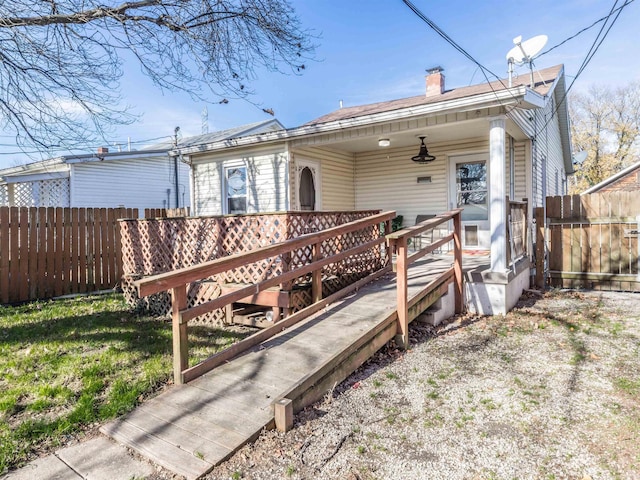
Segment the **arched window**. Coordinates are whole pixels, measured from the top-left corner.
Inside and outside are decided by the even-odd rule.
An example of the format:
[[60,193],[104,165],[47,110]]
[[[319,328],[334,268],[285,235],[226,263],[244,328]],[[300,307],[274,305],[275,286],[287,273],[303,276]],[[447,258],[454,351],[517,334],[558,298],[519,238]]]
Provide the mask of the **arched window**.
[[300,209],[304,211],[311,211],[315,210],[316,206],[315,204],[316,194],[314,178],[312,170],[308,167],[304,167],[300,173],[299,195],[300,203]]

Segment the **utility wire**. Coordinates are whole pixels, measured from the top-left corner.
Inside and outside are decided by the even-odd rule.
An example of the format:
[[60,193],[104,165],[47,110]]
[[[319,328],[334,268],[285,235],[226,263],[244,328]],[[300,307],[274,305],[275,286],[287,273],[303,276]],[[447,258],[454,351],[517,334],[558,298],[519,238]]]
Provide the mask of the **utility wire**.
[[[557,113],[560,107],[566,100],[569,93],[576,81],[580,76],[591,61],[606,38],[614,25],[622,13],[622,10],[634,0],[626,0],[624,4],[617,8],[616,7],[618,0],[615,1],[609,13],[605,18],[605,21],[593,42],[576,74],[564,93],[561,100],[557,103],[552,113],[543,126],[542,129],[544,129],[554,117]],[[615,12],[615,16],[607,27],[608,21]],[[604,31],[604,33],[601,38],[602,31]]]
[[[123,142],[106,142],[110,145],[116,143],[116,145],[135,144],[143,144],[154,141],[172,138],[172,135],[165,135],[158,137],[151,138],[149,139]],[[16,155],[23,154],[27,155],[32,154],[41,154],[44,152],[36,150],[27,151],[19,150],[21,151],[9,152],[0,152],[0,155]],[[57,147],[53,147],[48,149],[49,152],[63,152],[72,151],[75,149],[73,148]],[[15,144],[0,144],[0,147],[15,147]],[[75,155],[84,155],[81,153],[79,154],[72,154]]]
[[[479,68],[488,84],[501,106],[503,106],[492,83],[487,74],[488,73],[496,79],[512,97],[514,100],[518,100],[515,96],[499,76],[486,67],[477,60],[468,52],[448,35],[429,18],[423,13],[409,0],[402,0],[406,5],[422,20],[441,37],[455,49],[472,62]],[[509,115],[511,111],[507,111],[506,114]]]
[[627,0],[624,4],[614,10],[607,15],[595,21],[590,25],[580,30],[576,33],[550,48],[539,54],[538,58],[556,49],[585,32],[589,30],[595,26],[599,23],[607,20],[610,18],[611,14],[617,11],[620,11],[629,4],[636,0]]

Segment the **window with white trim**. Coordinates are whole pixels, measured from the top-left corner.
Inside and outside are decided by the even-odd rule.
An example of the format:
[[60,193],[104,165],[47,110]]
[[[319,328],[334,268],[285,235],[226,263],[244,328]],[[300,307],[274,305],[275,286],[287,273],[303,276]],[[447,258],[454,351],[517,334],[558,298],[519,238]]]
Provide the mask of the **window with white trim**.
[[247,212],[247,170],[246,166],[230,166],[224,168],[225,198],[225,205],[226,209],[225,213],[230,214],[242,214]]

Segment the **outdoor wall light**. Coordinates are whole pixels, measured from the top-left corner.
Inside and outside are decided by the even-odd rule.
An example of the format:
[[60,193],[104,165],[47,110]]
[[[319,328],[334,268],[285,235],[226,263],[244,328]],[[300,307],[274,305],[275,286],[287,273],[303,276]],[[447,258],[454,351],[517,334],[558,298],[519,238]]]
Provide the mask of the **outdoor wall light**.
[[378,146],[381,147],[386,147],[390,146],[390,139],[384,138],[378,140]]
[[428,153],[428,149],[424,142],[425,136],[420,136],[421,143],[418,155],[412,157],[411,160],[417,163],[424,164],[434,161],[436,157]]

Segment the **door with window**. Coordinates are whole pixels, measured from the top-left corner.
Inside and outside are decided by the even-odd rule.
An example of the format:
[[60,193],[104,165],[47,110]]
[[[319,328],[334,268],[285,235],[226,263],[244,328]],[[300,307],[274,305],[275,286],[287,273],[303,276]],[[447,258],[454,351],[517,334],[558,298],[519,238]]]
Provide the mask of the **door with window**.
[[488,154],[471,154],[451,157],[450,186],[452,208],[464,208],[461,215],[462,223],[462,239],[464,248],[490,249],[490,243],[488,163]]
[[321,201],[320,168],[319,163],[307,160],[297,160],[297,195],[298,209],[302,211],[317,211],[321,209]]
[[224,184],[223,188],[224,194],[224,214],[242,214],[247,213],[247,168],[243,165],[235,166],[224,166]]

